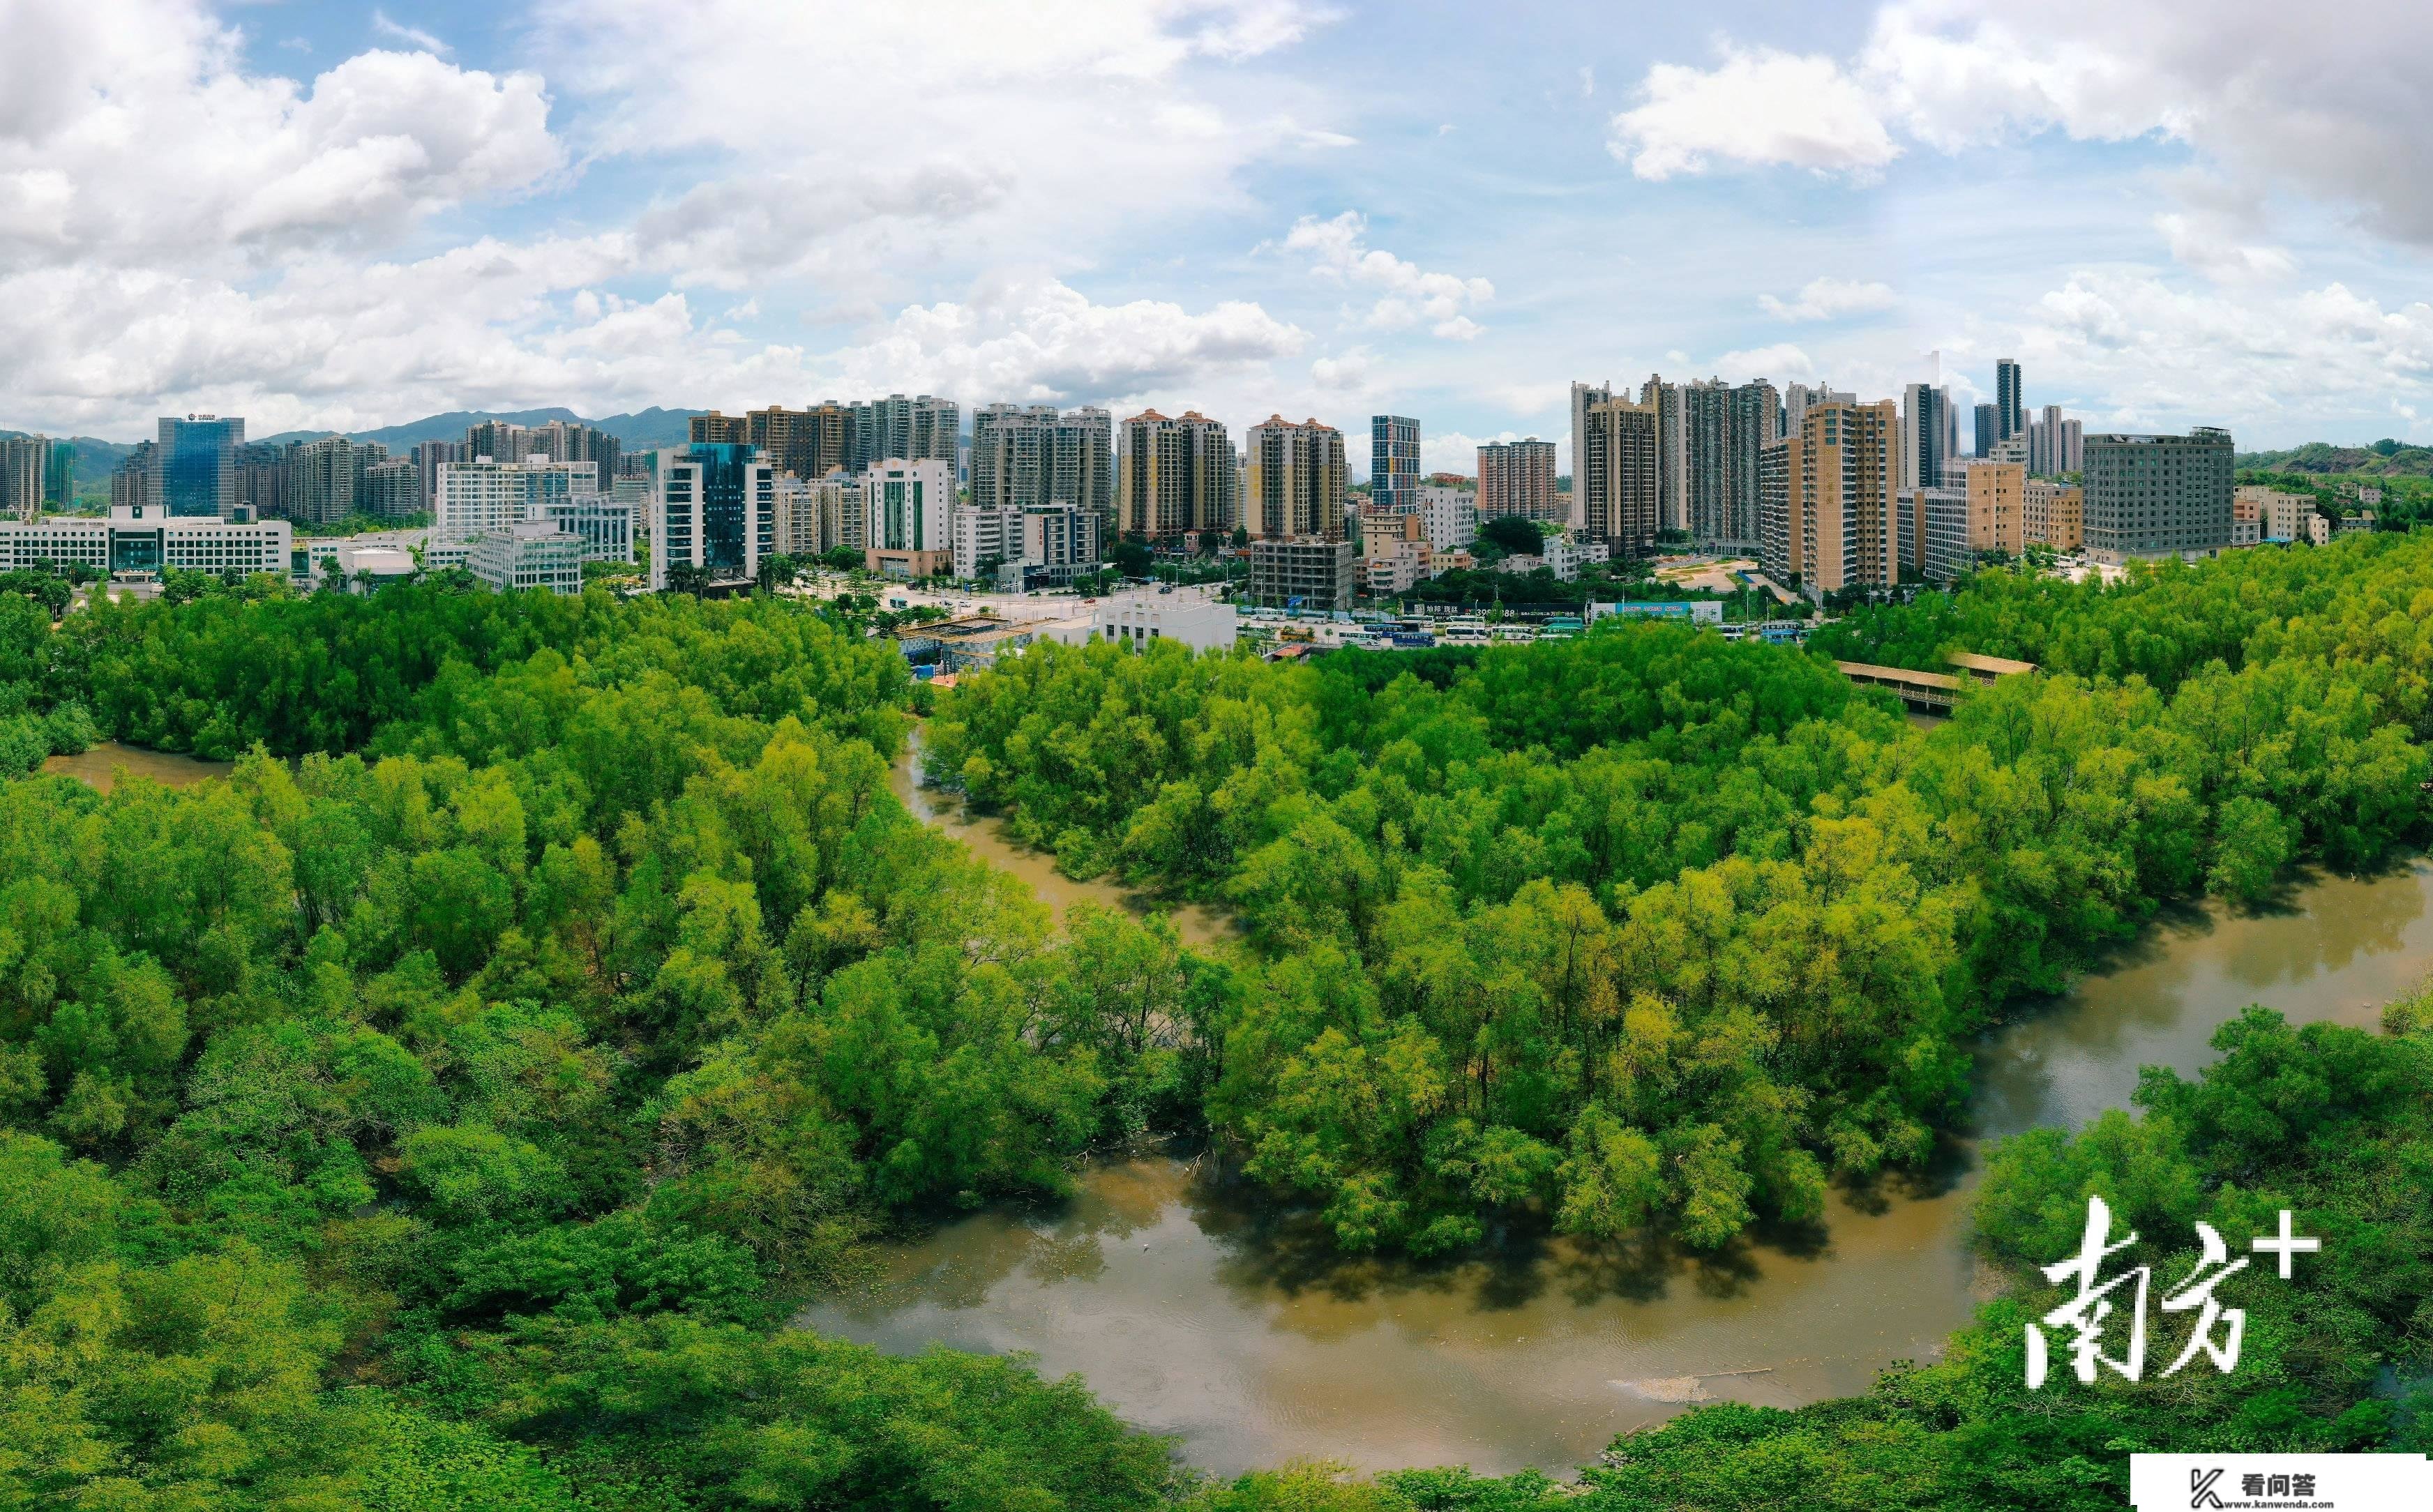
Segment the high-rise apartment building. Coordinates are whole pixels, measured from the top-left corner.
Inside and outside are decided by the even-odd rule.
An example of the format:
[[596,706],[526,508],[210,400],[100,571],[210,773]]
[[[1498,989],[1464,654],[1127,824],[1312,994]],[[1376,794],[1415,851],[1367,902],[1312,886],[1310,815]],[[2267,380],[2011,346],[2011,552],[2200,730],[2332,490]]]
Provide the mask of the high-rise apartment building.
[[1795,523],[1789,496],[1791,460],[1797,452],[1787,438],[1778,437],[1761,448],[1760,466],[1760,560],[1770,577],[1786,586],[1795,581],[1798,570],[1798,541],[1790,529]]
[[691,445],[750,446],[748,416],[728,416],[714,409],[703,414],[690,416],[689,420],[689,439]]
[[1246,432],[1243,480],[1245,524],[1254,537],[1272,539],[1314,537],[1331,540],[1347,538],[1346,507],[1349,476],[1341,433],[1312,418],[1296,424],[1273,416]]
[[1116,468],[1117,528],[1123,536],[1156,541],[1205,531],[1231,532],[1241,520],[1240,480],[1235,454],[1224,426],[1194,410],[1170,418],[1151,409],[1124,421]]
[[960,406],[954,401],[925,394],[911,399],[898,393],[883,399],[854,402],[847,407],[853,440],[846,463],[848,470],[864,470],[891,460],[944,460],[951,470],[959,466],[960,433]]
[[287,453],[283,505],[285,517],[297,522],[332,524],[368,507],[366,481],[367,469],[387,460],[385,447],[378,443],[358,443],[339,434],[296,445]]
[[1611,559],[1652,555],[1660,523],[1659,406],[1615,398],[1589,406],[1580,455],[1574,459],[1574,493],[1587,539],[1605,542]]
[[975,411],[968,471],[971,501],[975,507],[1026,509],[1067,502],[1108,519],[1114,512],[1114,437],[1112,417],[1103,409],[1084,408],[1061,414],[1051,405],[1020,406],[995,402]]
[[436,494],[438,467],[443,463],[470,460],[463,442],[434,440],[415,443],[409,454],[417,469],[420,493],[418,510],[434,509]]
[[45,434],[0,438],[0,517],[30,522],[40,518],[49,480],[52,443]]
[[1584,525],[1582,492],[1577,481],[1586,442],[1587,412],[1591,405],[1606,402],[1614,397],[1610,382],[1594,385],[1574,380],[1570,386],[1571,424],[1571,465],[1574,480],[1566,523],[1574,526]]
[[847,473],[840,468],[814,482],[781,474],[776,484],[778,552],[791,555],[810,556],[842,547],[859,552],[864,549],[867,530],[863,476]]
[[772,466],[807,482],[816,481],[849,463],[854,447],[853,415],[845,406],[831,399],[795,411],[774,405],[745,413],[747,443],[761,450]]
[[2058,405],[2049,405],[2027,426],[2028,466],[2032,476],[2053,477],[2084,471],[2083,422],[2066,417]]
[[1783,401],[1783,425],[1779,433],[1793,437],[1799,433],[1805,413],[1812,405],[1827,403],[1856,403],[1855,392],[1834,390],[1822,382],[1815,385],[1795,382],[1785,386]]
[[621,450],[620,442],[612,433],[584,423],[553,419],[524,433],[524,450],[515,460],[536,454],[560,463],[592,463],[598,489],[607,489],[614,482]]
[[165,416],[159,419],[156,445],[151,454],[151,495],[173,518],[230,517],[235,504],[234,450],[244,442],[244,419],[191,414],[183,418]]
[[1902,402],[1900,434],[1901,455],[1899,487],[1910,489],[1940,484],[1945,462],[1952,459],[1946,450],[1951,428],[1948,390],[1926,383],[1906,384]]
[[1519,441],[1488,443],[1477,448],[1478,486],[1473,501],[1478,518],[1517,516],[1549,523],[1573,523],[1566,517],[1570,512],[1557,503],[1556,446],[1532,436]]
[[660,450],[655,459],[655,489],[651,501],[650,587],[662,591],[670,586],[672,567],[699,572],[710,582],[748,581],[757,575],[761,558],[776,554],[776,470],[754,448],[741,442],[704,442]]
[[1803,411],[1800,433],[1767,450],[1761,461],[1761,540],[1770,570],[1796,577],[1812,599],[1861,587],[1890,586],[1897,581],[1900,535],[1897,501],[1898,412],[1894,400],[1862,404],[1810,402]]
[[2233,441],[2227,430],[2201,426],[2186,436],[2107,433],[2085,437],[2083,483],[2087,550],[2101,559],[2112,563],[2132,557],[2209,554],[2232,541]]
[[506,420],[486,420],[468,425],[462,456],[444,460],[478,461],[485,458],[497,463],[524,462],[532,453],[529,429]]
[[113,469],[111,478],[111,506],[113,511],[153,505],[157,501],[154,490],[157,475],[152,462],[158,447],[156,442],[148,440],[138,443]]
[[411,519],[424,510],[419,470],[412,457],[400,457],[373,462],[364,469],[359,496],[360,507],[367,514],[382,519],[397,521]]
[[1711,378],[1669,388],[1678,398],[1679,432],[1676,457],[1681,520],[1673,527],[1687,530],[1704,545],[1728,547],[1749,547],[1757,543],[1760,450],[1778,424],[1779,405],[1776,390],[1764,381],[1735,386]]
[[[1103,532],[1114,518],[1114,449],[1113,416],[1106,409],[1086,405],[1061,415],[1056,425],[1054,463],[1045,504],[1069,503],[1097,519],[1097,531]],[[1095,553],[1100,536],[1093,534],[1088,546]]]
[[2024,433],[2026,425],[2020,365],[2013,358],[1999,358],[1997,363],[1996,372],[1998,439],[2006,439]]
[[1639,403],[1655,411],[1658,437],[1659,529],[1686,532],[1689,528],[1684,473],[1686,445],[1684,407],[1681,385],[1665,382],[1654,373],[1641,386]]
[[1980,403],[1974,406],[1974,441],[1972,455],[1981,458],[1990,457],[2000,439],[1999,409],[1994,403]]
[[1421,427],[1415,417],[1381,415],[1372,416],[1370,497],[1373,507],[1388,514],[1411,513],[1416,507],[1416,491],[1421,480]]

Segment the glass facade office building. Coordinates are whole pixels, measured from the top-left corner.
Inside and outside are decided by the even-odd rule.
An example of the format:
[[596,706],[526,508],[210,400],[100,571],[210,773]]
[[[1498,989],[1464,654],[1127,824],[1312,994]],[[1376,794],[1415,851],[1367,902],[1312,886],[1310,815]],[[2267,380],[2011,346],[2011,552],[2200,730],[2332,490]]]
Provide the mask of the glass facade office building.
[[244,440],[244,418],[196,415],[183,417],[161,417],[153,458],[153,499],[173,518],[225,517],[231,515],[236,500],[235,456]]

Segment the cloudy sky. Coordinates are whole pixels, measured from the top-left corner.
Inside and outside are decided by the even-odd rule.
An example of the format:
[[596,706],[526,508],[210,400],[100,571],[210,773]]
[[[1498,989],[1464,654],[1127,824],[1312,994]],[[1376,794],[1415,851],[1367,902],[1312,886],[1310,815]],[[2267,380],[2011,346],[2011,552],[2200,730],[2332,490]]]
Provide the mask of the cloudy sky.
[[1667,376],[1827,380],[1873,399],[1935,372],[1973,402],[2000,354],[2024,362],[2030,405],[2061,402],[2095,429],[2230,424],[2243,447],[2433,435],[2433,7],[2421,0],[2101,0],[1519,5],[1234,0],[444,0],[429,3],[0,0],[0,426],[135,438],[162,412],[243,413],[252,431],[371,427],[453,408],[725,406],[928,390],[961,399],[1199,407],[1241,425],[1277,410],[1341,424],[1360,458],[1371,412],[1420,416],[1432,466],[1469,468],[1476,438],[1565,432],[1567,381]]

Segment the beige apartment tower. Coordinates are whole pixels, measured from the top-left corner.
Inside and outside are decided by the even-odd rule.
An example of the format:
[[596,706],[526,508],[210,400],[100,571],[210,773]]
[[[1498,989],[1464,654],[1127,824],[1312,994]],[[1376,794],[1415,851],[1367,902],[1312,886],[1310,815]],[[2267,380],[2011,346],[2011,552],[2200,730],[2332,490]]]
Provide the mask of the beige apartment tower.
[[1488,443],[1477,448],[1477,508],[1481,519],[1505,516],[1522,516],[1535,520],[1563,523],[1565,511],[1556,488],[1556,446],[1551,442],[1531,437],[1516,442]]
[[1346,539],[1345,501],[1350,482],[1341,432],[1312,419],[1297,423],[1273,416],[1247,432],[1243,478],[1245,523],[1253,537],[1278,540],[1309,537],[1330,540]]
[[1224,426],[1194,410],[1171,418],[1151,409],[1123,421],[1115,470],[1116,528],[1124,537],[1160,541],[1197,532],[1234,530],[1238,518],[1237,460]]
[[1582,454],[1575,459],[1574,498],[1580,501],[1577,524],[1588,539],[1605,541],[1612,558],[1642,557],[1654,554],[1656,535],[1660,528],[1659,414],[1658,406],[1616,399],[1591,403],[1585,410],[1581,437]]
[[1808,406],[1797,433],[1760,450],[1761,542],[1769,570],[1796,578],[1812,600],[1855,588],[1891,586],[1898,580],[1898,405],[1892,400],[1865,404],[1833,402]]

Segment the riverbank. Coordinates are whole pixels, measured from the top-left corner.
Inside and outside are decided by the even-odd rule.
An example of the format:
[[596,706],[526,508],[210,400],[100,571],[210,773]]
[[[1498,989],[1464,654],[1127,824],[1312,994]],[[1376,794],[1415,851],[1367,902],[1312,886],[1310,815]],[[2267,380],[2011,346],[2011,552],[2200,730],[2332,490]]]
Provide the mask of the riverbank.
[[84,781],[105,794],[113,789],[118,773],[149,779],[170,787],[190,786],[210,777],[224,776],[233,770],[234,763],[145,749],[114,741],[102,741],[77,755],[55,755],[45,759],[41,769],[43,773],[68,775]]
[[[1339,1255],[1307,1215],[1279,1212],[1256,1193],[1210,1184],[1173,1160],[1128,1161],[1089,1169],[1070,1204],[989,1211],[883,1253],[884,1279],[864,1294],[822,1301],[799,1316],[805,1325],[902,1353],[938,1344],[988,1352],[1030,1351],[1047,1376],[1075,1373],[1129,1421],[1180,1437],[1192,1463],[1223,1473],[1303,1456],[1341,1459],[1363,1469],[1464,1462],[1482,1471],[1568,1470],[1593,1458],[1616,1433],[1663,1420],[1699,1399],[1789,1406],[1860,1392],[1892,1361],[1931,1358],[1992,1289],[1969,1239],[1974,1150],[1960,1141],[1940,1171],[1832,1196],[1819,1226],[1759,1234],[1710,1257],[1649,1246],[1592,1249],[1548,1237],[1449,1265]],[[2433,868],[2422,862],[2374,878],[2317,877],[2297,889],[2286,909],[2254,914],[2192,908],[2152,926],[2101,974],[1995,1034],[1980,1050],[1973,1132],[1995,1137],[2042,1126],[2073,1127],[2130,1099],[2141,1063],[2191,1074],[2212,1059],[2211,1033],[2253,1001],[2292,1019],[2374,1026],[2382,1003],[2409,990],[2433,960]]]
[[984,863],[1015,876],[1061,918],[1073,904],[1086,900],[1135,913],[1163,913],[1170,919],[1184,943],[1205,950],[1240,938],[1240,929],[1229,916],[1205,905],[1169,900],[1100,878],[1078,882],[1058,871],[1053,855],[1020,845],[1006,836],[1001,820],[968,815],[956,795],[927,786],[922,773],[923,731],[916,724],[891,771],[891,789],[915,817],[964,842]]

